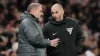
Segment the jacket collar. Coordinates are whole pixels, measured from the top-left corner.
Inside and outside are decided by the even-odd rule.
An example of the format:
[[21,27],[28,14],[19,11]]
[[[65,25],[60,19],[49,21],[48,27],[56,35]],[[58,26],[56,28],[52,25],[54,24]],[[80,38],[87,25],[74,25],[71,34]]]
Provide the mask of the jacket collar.
[[57,26],[65,24],[67,21],[67,17],[64,16],[63,20],[59,21],[55,21],[55,20],[52,16],[48,19],[50,19],[50,23],[54,24],[55,25],[59,25]]
[[39,23],[38,17],[37,19],[34,15],[30,14],[26,11],[23,13],[26,15],[31,19],[38,23]]

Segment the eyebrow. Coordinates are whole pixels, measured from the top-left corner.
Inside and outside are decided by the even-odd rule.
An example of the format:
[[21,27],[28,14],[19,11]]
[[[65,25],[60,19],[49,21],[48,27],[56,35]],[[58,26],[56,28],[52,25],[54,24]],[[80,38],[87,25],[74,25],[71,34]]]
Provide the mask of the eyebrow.
[[51,12],[52,14],[57,13],[59,12],[57,11],[55,12]]

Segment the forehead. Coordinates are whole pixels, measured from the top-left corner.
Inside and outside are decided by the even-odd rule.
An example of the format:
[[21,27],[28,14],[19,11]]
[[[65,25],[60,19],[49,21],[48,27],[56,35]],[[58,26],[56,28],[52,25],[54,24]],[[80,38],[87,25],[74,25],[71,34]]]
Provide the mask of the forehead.
[[36,10],[42,10],[42,7],[37,7],[39,8],[35,9]]
[[61,11],[59,9],[55,7],[56,8],[52,7],[54,8],[51,8],[51,12]]

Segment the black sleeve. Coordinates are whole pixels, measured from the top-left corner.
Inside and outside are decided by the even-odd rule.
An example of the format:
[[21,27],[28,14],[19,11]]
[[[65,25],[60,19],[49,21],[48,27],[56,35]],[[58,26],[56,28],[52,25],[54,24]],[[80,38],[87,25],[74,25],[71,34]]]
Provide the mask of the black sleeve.
[[43,28],[43,34],[44,38],[49,39],[49,37],[47,29],[47,25],[46,24]]
[[100,35],[99,37],[98,40],[99,38],[98,43],[98,47],[100,50]]
[[78,53],[80,53],[82,49],[82,42],[83,38],[82,34],[82,30],[79,25],[80,24],[77,24],[77,27],[76,30],[77,28],[76,32],[77,30],[76,37],[76,44]]
[[23,22],[22,26],[23,24],[23,29],[26,37],[29,43],[33,45],[34,46],[41,48],[43,47],[50,46],[50,41],[46,39],[42,36],[40,36],[39,32],[36,27],[37,26],[33,25],[30,21],[27,21]]

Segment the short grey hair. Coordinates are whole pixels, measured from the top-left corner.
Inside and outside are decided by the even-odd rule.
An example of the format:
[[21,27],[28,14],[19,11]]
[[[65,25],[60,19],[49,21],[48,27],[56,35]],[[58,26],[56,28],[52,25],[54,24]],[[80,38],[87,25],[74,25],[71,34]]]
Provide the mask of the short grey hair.
[[39,7],[42,7],[42,5],[38,3],[32,3],[28,6],[27,11],[30,12],[31,10],[35,10]]

